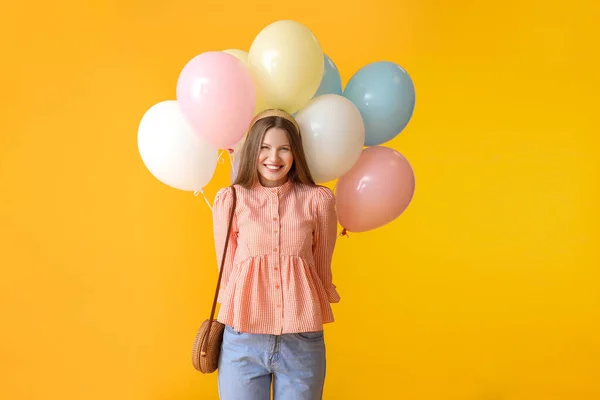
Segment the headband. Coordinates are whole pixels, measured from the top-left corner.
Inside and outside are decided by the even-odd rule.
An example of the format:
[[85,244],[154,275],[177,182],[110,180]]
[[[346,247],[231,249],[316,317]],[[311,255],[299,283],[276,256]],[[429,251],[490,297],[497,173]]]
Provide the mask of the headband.
[[284,119],[292,123],[295,127],[298,132],[300,132],[299,126],[297,122],[292,115],[282,110],[278,109],[267,109],[257,114],[252,120],[249,126],[249,131],[252,127],[258,120],[269,117],[279,117]]

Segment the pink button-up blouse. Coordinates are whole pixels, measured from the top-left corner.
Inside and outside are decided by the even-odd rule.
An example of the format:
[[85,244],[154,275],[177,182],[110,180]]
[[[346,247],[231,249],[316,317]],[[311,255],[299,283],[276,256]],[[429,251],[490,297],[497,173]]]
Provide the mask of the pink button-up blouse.
[[[288,182],[278,187],[271,188],[256,184],[251,190],[236,185],[237,202],[218,300],[221,305],[218,316],[219,321],[243,332],[269,334],[295,333],[321,330],[323,324],[334,321],[330,303],[338,303],[340,298],[332,281],[331,262],[337,236],[337,218],[334,195],[329,188]],[[231,188],[227,187],[217,193],[213,206],[213,218],[216,250],[219,267],[226,238],[230,210],[233,203]]]

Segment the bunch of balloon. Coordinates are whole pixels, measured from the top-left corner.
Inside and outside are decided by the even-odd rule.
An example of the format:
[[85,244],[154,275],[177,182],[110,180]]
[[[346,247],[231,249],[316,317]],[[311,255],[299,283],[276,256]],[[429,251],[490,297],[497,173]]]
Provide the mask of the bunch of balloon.
[[415,188],[415,174],[409,162],[399,151],[381,145],[400,135],[412,117],[415,105],[415,89],[411,78],[403,68],[393,62],[381,61],[366,65],[353,75],[344,89],[343,96],[353,103],[359,110],[365,125],[365,148],[349,172],[339,178],[336,188],[337,209],[339,221],[344,231],[361,232],[372,230],[388,224],[400,216],[407,208],[413,199]]
[[138,129],[138,147],[144,164],[157,179],[170,186],[181,190],[201,192],[213,177],[218,160],[218,149],[229,151],[232,166],[230,180],[235,180],[239,163],[237,156],[242,148],[250,122],[256,113],[269,108],[282,109],[294,115],[300,127],[308,165],[316,182],[325,183],[337,179],[337,203],[340,222],[347,231],[363,231],[373,229],[391,221],[402,213],[410,201],[414,190],[414,177],[408,161],[396,151],[380,146],[400,133],[411,118],[415,97],[411,79],[400,66],[387,62],[377,62],[365,66],[354,75],[343,90],[339,71],[331,58],[323,52],[321,45],[313,33],[301,23],[290,20],[280,20],[267,25],[255,37],[248,51],[233,48],[221,51],[208,51],[195,56],[183,67],[176,85],[176,100],[167,100],[154,105],[144,114]]

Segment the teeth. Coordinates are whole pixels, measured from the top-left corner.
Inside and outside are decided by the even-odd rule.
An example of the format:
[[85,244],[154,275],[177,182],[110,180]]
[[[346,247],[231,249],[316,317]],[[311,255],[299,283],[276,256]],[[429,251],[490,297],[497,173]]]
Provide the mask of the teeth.
[[266,169],[267,168],[271,170],[278,170],[282,167],[279,166],[276,166],[266,165]]

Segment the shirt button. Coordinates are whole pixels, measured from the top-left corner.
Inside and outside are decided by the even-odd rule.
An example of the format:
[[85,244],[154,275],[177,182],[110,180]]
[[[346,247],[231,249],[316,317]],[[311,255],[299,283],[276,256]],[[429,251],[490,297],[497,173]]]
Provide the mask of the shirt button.
[[275,272],[276,271],[280,269],[277,267],[274,268]]
[[275,217],[274,216],[273,221],[277,221],[278,219],[279,218]]
[[275,286],[277,290],[278,289],[280,288],[280,285],[277,285]]
[[276,248],[274,248],[274,252],[277,252],[279,250]]
[[273,231],[276,233],[278,233],[278,230],[276,229]]

